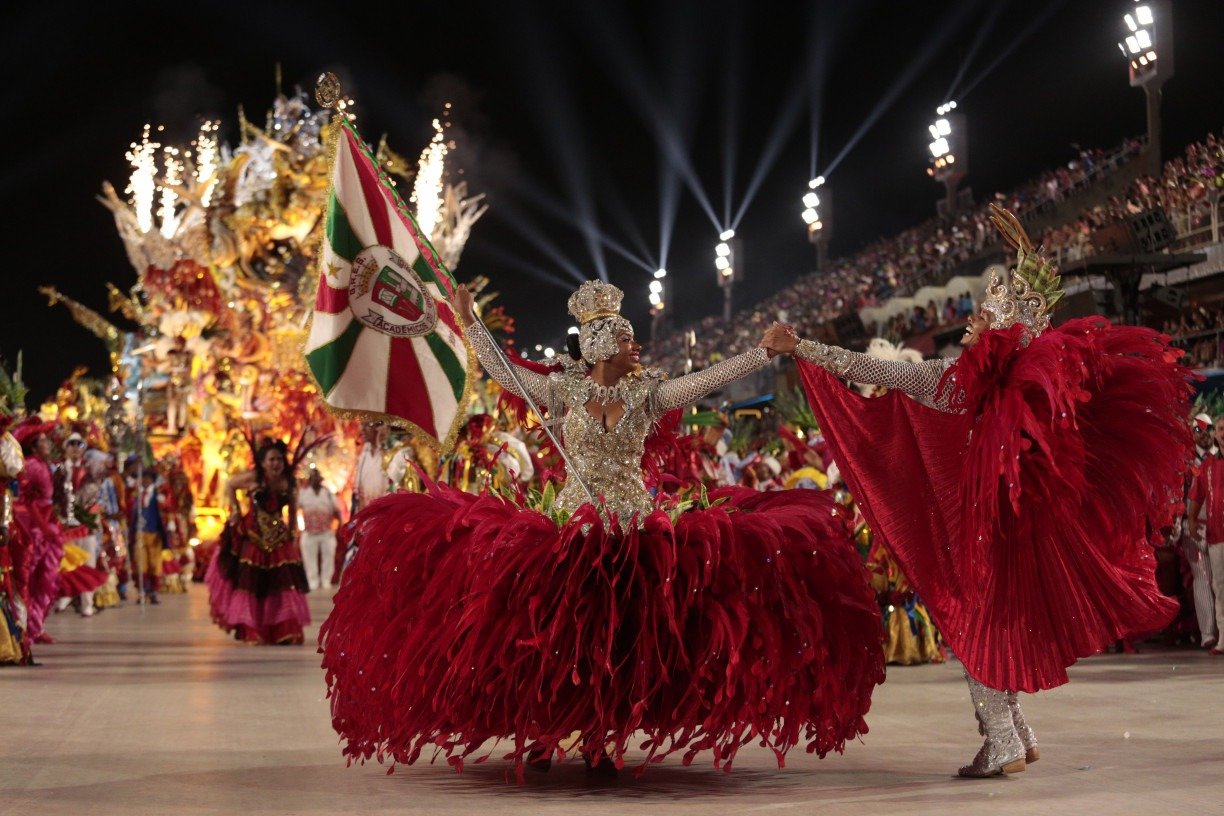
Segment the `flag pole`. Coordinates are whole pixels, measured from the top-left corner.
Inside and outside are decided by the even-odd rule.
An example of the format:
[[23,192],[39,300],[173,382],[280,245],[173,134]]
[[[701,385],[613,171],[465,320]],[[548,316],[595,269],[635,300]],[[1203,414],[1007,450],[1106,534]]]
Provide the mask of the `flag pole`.
[[[567,478],[573,478],[582,489],[591,504],[595,504],[595,498],[592,492],[579,473],[564,447],[545,421],[544,415],[536,403],[530,392],[518,374],[517,367],[508,357],[495,338],[490,344],[525,402],[540,420],[540,426],[561,456],[567,470]],[[482,327],[489,332],[480,316],[473,314],[474,319],[481,322]]]

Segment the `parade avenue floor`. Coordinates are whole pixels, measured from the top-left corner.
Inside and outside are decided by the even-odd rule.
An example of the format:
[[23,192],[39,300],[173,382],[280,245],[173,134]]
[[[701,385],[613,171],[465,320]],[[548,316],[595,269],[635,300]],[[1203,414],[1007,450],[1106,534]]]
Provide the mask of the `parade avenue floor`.
[[[1026,714],[1041,740],[1042,760],[1015,777],[968,781],[952,777],[957,765],[970,761],[979,744],[959,664],[892,669],[875,696],[865,739],[822,761],[797,749],[779,771],[772,755],[756,747],[742,749],[731,774],[669,758],[638,779],[628,772],[611,781],[589,777],[580,763],[567,762],[516,786],[503,761],[468,767],[460,776],[444,764],[400,768],[390,777],[376,764],[346,768],[328,717],[318,656],[312,646],[254,648],[231,641],[209,623],[206,592],[197,584],[187,596],[165,596],[161,605],[143,611],[130,603],[87,620],[71,613],[55,615],[47,626],[60,643],[38,649],[39,667],[0,669],[0,814],[126,814],[505,814],[883,814],[1129,814],[1220,813],[1224,806],[1224,660],[1199,651],[1146,649],[1141,655],[1094,657],[1073,668],[1071,685],[1024,700]],[[330,606],[328,596],[313,593],[311,639]]]

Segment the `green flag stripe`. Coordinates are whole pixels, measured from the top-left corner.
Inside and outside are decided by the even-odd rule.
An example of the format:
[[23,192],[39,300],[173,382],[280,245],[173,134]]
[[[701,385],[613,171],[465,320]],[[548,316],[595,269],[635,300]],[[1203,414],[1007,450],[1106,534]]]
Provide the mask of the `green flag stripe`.
[[450,382],[456,401],[461,401],[465,389],[466,381],[465,371],[453,349],[440,337],[436,333],[432,332],[424,336],[426,341]]
[[334,253],[351,263],[363,247],[352,230],[347,216],[334,191],[333,192],[329,204],[326,224],[327,228],[327,239]]
[[329,343],[311,351],[305,357],[325,396],[330,393],[339,381],[347,367],[354,350],[357,339],[364,327],[358,320],[352,320],[342,334]]
[[418,254],[417,258],[413,264],[413,268],[422,279],[423,283],[433,283],[442,289],[433,270],[426,261],[423,255]]

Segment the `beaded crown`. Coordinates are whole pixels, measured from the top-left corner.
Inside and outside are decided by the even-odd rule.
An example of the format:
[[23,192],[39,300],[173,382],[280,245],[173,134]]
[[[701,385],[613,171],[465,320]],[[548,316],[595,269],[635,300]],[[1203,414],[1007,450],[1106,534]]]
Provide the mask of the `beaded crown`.
[[585,281],[568,301],[568,309],[571,315],[577,319],[580,325],[601,318],[619,316],[624,292],[614,285],[600,281]]

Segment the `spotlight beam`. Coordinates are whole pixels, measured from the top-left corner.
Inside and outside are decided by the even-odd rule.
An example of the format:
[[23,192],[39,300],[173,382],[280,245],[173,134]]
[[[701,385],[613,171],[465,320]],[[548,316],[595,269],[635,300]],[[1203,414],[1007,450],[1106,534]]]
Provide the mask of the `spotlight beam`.
[[775,127],[769,135],[744,194],[736,214],[729,226],[733,230],[738,227],[747,210],[774,164],[802,111],[805,100],[804,87],[800,83],[790,90],[780,112],[775,120]]
[[984,69],[975,78],[971,83],[957,94],[958,101],[965,99],[980,83],[984,79],[1020,46],[1064,4],[1067,0],[1053,0],[1043,12],[1034,17],[1027,26],[1016,35],[1002,52]]
[[476,254],[488,257],[492,264],[517,270],[539,281],[555,287],[564,291],[572,291],[572,284],[551,273],[540,268],[536,265],[518,255],[494,245],[482,245],[483,249]]
[[646,72],[644,58],[633,47],[623,20],[611,11],[614,4],[591,4],[587,11],[591,45],[600,51],[611,67],[610,75],[647,123],[666,159],[675,169],[715,228],[722,229],[709,197],[697,176],[680,129],[665,106],[660,103],[651,92],[651,81]]
[[[569,208],[525,179],[519,178],[514,183],[513,188],[515,193],[548,214],[574,227],[585,237],[590,237],[586,230],[588,225]],[[607,247],[644,270],[651,273],[658,267],[650,262],[648,252],[645,257],[638,256],[596,227],[593,235],[600,245]]]
[[[774,166],[802,111],[804,103],[818,105],[822,96],[832,52],[832,45],[849,15],[854,13],[841,10],[833,18],[828,6],[817,6],[809,18],[809,40],[812,44],[805,57],[803,69],[785,96],[780,113],[775,118],[773,128],[768,136],[736,214],[729,225],[733,230],[738,227],[767,176]],[[818,117],[818,111],[813,108],[813,118]],[[818,138],[813,134],[813,142]]]
[[615,186],[609,178],[602,178],[600,186],[602,193],[602,202],[627,236],[637,252],[637,257],[651,262],[649,272],[664,265],[657,263],[653,263],[654,259],[640,228]]
[[[565,80],[566,72],[548,56],[557,52],[555,45],[545,42],[543,21],[528,6],[520,9],[519,35],[526,43],[523,63],[531,77],[530,87],[539,89],[539,93],[529,95],[537,107],[541,122],[548,122],[538,130],[548,142],[559,165],[559,175],[573,209],[578,228],[582,235],[597,273],[602,280],[608,281],[606,261],[602,249],[587,154],[584,147],[587,143],[579,118],[570,85]],[[549,100],[544,110],[542,100]]]
[[837,6],[835,16],[832,5],[822,4],[816,6],[810,20],[809,42],[814,43],[815,53],[808,56],[809,126],[809,178],[817,177],[818,162],[822,130],[824,97],[828,82],[829,65],[842,34],[858,22],[865,12],[866,5]]
[[659,235],[660,241],[659,264],[661,268],[668,268],[670,246],[679,204],[680,188],[680,180],[660,150],[659,159],[659,177],[658,186],[660,210],[659,215]]
[[927,65],[935,58],[962,26],[973,9],[975,4],[966,4],[955,9],[936,25],[933,32],[926,38],[925,43],[895,81],[880,99],[864,121],[821,174],[828,177],[849,153],[918,76]]
[[530,220],[510,206],[504,204],[490,208],[491,217],[502,219],[520,235],[556,264],[580,284],[586,281],[589,276],[583,274],[579,268],[569,259],[543,231]]
[[993,29],[999,15],[1008,4],[1009,0],[998,0],[989,7],[986,17],[977,30],[969,49],[961,61],[957,71],[942,101],[946,103],[957,97],[959,86],[968,68],[972,63],[986,38]]
[[722,52],[723,68],[721,137],[723,188],[723,223],[729,225],[732,220],[735,172],[737,167],[741,119],[740,115],[743,92],[743,22],[742,5],[735,2],[725,16],[724,26],[726,35]]

